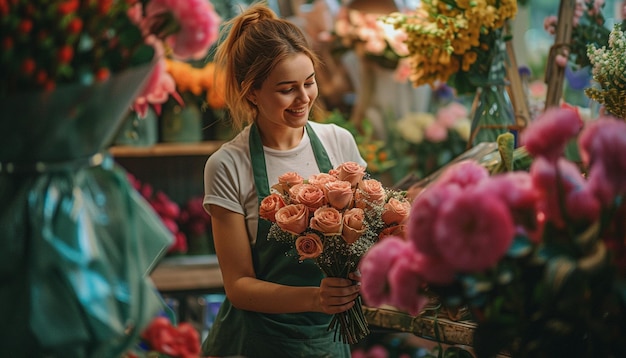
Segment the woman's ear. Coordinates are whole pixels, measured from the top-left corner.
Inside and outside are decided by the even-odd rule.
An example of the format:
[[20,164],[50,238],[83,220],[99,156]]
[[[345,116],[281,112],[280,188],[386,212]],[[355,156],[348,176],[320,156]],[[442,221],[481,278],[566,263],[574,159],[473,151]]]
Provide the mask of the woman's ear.
[[257,101],[256,97],[253,93],[249,93],[246,95],[246,99],[251,103],[256,106],[257,105]]

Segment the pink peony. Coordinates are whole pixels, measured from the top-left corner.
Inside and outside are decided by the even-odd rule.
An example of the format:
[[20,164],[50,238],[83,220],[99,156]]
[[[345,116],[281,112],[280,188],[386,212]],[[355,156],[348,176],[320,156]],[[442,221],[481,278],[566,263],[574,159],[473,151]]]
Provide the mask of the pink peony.
[[377,307],[387,303],[390,296],[388,278],[388,268],[392,267],[393,263],[400,255],[404,251],[411,250],[410,244],[399,237],[389,237],[384,240],[371,247],[362,258],[359,267],[361,274],[361,293],[365,302],[369,305]]
[[419,294],[419,290],[422,289],[425,283],[419,274],[422,261],[419,260],[413,250],[407,248],[400,252],[389,269],[388,278],[390,293],[389,299],[387,303],[397,308],[408,311],[412,316],[417,316],[428,302],[428,297]]
[[579,138],[580,153],[584,164],[590,167],[589,174],[589,181],[597,195],[604,205],[608,205],[614,196],[621,194],[626,192],[626,154],[626,122],[610,117],[603,117],[595,121],[589,123],[582,132]]
[[407,237],[419,251],[428,255],[439,256],[438,249],[432,239],[434,236],[434,224],[439,214],[439,209],[444,202],[464,193],[458,185],[432,185],[426,189],[414,200],[407,225]]
[[489,176],[489,172],[486,168],[475,161],[471,160],[465,160],[454,164],[445,169],[437,180],[433,185],[437,186],[442,185],[447,185],[451,183],[456,184],[463,188],[474,185]]
[[521,136],[521,141],[531,155],[536,156],[543,156],[552,161],[556,161],[563,154],[566,144],[578,134],[582,128],[583,124],[582,119],[576,111],[566,108],[550,108],[544,112],[525,129]]
[[476,190],[483,190],[486,192],[493,192],[494,195],[502,199],[511,212],[515,224],[523,226],[525,230],[533,231],[537,229],[537,208],[541,193],[534,185],[531,177],[528,172],[518,171],[514,171],[493,176],[479,184]]
[[507,251],[514,237],[515,229],[513,221],[508,209],[502,200],[496,196],[480,190],[474,190],[470,188],[463,191],[462,195],[456,195],[443,202],[436,220],[433,239],[442,257],[454,268],[463,272],[470,272],[481,271],[493,267]]
[[180,31],[167,37],[166,41],[172,50],[174,56],[182,60],[199,60],[205,57],[210,46],[217,41],[219,32],[219,27],[221,20],[210,2],[205,0],[188,0],[184,1],[172,0],[151,0],[146,7],[146,16],[145,21],[151,24],[157,24],[161,21],[160,17],[167,13],[172,13],[180,27]]
[[[541,193],[541,199],[538,204],[540,210],[544,213],[546,222],[551,222],[558,228],[564,228],[566,224],[566,218],[573,220],[593,221],[599,217],[599,204],[590,191],[578,167],[573,163],[561,158],[556,165],[544,158],[540,157],[534,160],[530,170],[533,183]],[[565,213],[561,211],[565,208]]]

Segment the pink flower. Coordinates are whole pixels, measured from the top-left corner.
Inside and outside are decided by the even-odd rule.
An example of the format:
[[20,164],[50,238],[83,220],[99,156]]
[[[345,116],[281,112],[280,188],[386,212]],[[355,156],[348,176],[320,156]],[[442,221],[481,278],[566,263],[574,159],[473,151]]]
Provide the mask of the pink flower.
[[407,236],[409,241],[411,241],[417,250],[428,255],[439,256],[438,248],[432,239],[435,235],[434,228],[434,224],[439,214],[439,210],[443,202],[447,201],[458,195],[462,195],[464,193],[458,185],[431,185],[420,194],[413,202],[407,225]]
[[515,224],[523,226],[527,230],[533,231],[537,229],[537,207],[541,192],[534,186],[531,177],[529,173],[522,171],[514,171],[493,176],[479,184],[476,190],[483,190],[487,192],[493,192],[494,195],[502,199],[511,212]]
[[592,185],[594,190],[605,205],[609,204],[614,196],[626,192],[626,154],[626,123],[622,120],[609,117],[602,117],[597,120],[589,123],[582,132],[579,138],[580,153],[584,164],[590,167],[589,174],[589,180]]
[[448,136],[448,131],[444,124],[438,121],[434,121],[427,126],[425,130],[425,137],[428,141],[436,143],[442,142],[446,140]]
[[458,120],[468,117],[468,111],[466,107],[462,104],[453,100],[451,103],[446,106],[439,109],[436,114],[437,121],[443,125],[447,128],[451,128],[455,125]]
[[419,290],[422,289],[425,283],[421,277],[420,272],[421,261],[416,258],[414,250],[406,249],[399,253],[389,270],[388,279],[390,290],[390,294],[388,304],[407,311],[413,316],[417,316],[428,302],[428,297],[419,294]]
[[541,200],[538,208],[544,213],[546,221],[551,222],[558,228],[564,228],[566,224],[566,218],[573,220],[583,220],[590,223],[599,217],[599,203],[592,194],[579,169],[576,165],[562,158],[555,165],[544,158],[538,156],[533,162],[530,169],[530,173],[534,184],[541,193]]
[[433,185],[437,186],[441,185],[456,184],[463,188],[474,185],[489,176],[489,172],[486,168],[475,161],[471,160],[465,160],[460,162],[456,163],[445,169],[437,180]]
[[470,272],[481,271],[493,267],[507,251],[514,237],[515,230],[512,218],[504,202],[495,195],[486,195],[486,192],[470,189],[463,190],[462,195],[456,195],[443,202],[439,211],[439,215],[436,219],[433,239],[441,256],[454,268],[463,272]]
[[555,162],[563,153],[567,142],[575,137],[582,129],[583,123],[578,113],[573,110],[564,108],[550,108],[540,115],[524,130],[521,136],[522,143],[531,155],[536,156],[544,156],[549,160]]
[[172,13],[181,29],[172,35],[168,34],[166,41],[171,48],[174,56],[182,60],[192,59],[193,60],[199,60],[206,56],[207,51],[210,46],[217,41],[218,37],[219,27],[221,19],[214,9],[212,4],[208,1],[204,0],[188,0],[184,1],[172,0],[151,0],[146,7],[146,16],[145,21],[151,24],[158,23],[163,20],[159,19],[167,13]]
[[359,265],[359,269],[362,275],[361,284],[361,293],[365,302],[370,305],[375,306],[380,306],[388,302],[390,295],[388,284],[388,270],[383,268],[390,268],[403,251],[411,250],[410,244],[402,239],[397,237],[389,237],[370,248],[363,257]]

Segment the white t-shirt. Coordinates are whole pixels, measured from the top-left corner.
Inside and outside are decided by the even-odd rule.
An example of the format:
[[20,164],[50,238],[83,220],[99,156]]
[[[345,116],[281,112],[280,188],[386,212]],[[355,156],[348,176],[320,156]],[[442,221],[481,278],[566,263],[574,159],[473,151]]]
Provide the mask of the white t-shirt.
[[[205,165],[204,176],[204,186],[205,194],[203,202],[205,210],[210,214],[209,204],[220,206],[234,212],[242,214],[246,219],[249,242],[254,243],[256,239],[258,220],[258,203],[249,150],[249,138],[250,126],[246,126],[234,139],[221,146],[221,148],[209,157]],[[320,172],[317,166],[308,134],[305,130],[302,140],[295,148],[283,151],[264,147],[264,152],[268,176],[268,182],[270,186],[277,184],[279,176],[287,172],[296,172],[306,179],[312,175]],[[309,121],[310,125],[322,143],[334,168],[345,162],[352,161],[365,166],[366,163],[361,156],[353,136],[349,131],[335,124],[326,124]]]

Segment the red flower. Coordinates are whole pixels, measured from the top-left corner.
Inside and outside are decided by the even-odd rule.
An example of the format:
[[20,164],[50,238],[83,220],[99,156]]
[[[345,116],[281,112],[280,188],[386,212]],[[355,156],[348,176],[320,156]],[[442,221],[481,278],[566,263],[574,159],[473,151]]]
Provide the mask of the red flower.
[[70,63],[74,56],[74,52],[73,48],[68,45],[63,45],[59,50],[57,54],[59,62],[65,64]]
[[17,29],[19,34],[24,35],[28,34],[32,31],[33,25],[32,20],[28,19],[22,19],[19,24]]
[[77,0],[68,0],[58,4],[58,12],[62,15],[66,15],[76,11],[78,9],[79,5],[79,1]]
[[25,58],[20,67],[20,71],[25,75],[28,76],[32,75],[36,67],[36,65],[35,61],[31,58]]
[[69,23],[67,27],[68,32],[71,34],[77,34],[82,30],[83,24],[82,20],[79,18],[73,18]]
[[194,327],[190,324],[185,322],[180,323],[178,327],[174,327],[167,318],[159,316],[155,318],[141,335],[151,349],[168,355],[173,357],[188,358],[195,358],[199,357],[200,351],[200,338],[198,333]]

